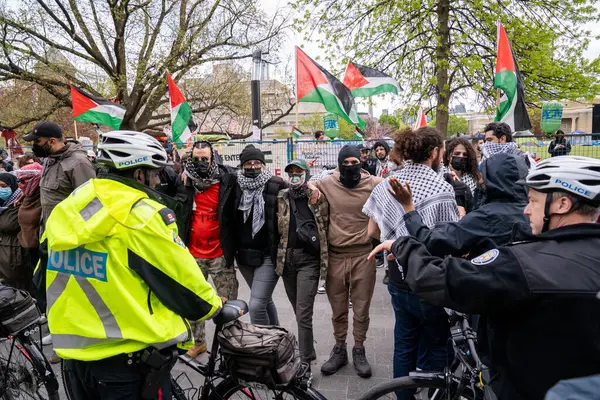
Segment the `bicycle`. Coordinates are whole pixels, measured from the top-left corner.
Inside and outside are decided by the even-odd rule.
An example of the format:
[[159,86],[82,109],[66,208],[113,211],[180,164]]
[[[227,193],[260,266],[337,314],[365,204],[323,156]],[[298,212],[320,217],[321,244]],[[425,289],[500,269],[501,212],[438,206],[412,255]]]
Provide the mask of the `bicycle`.
[[[14,335],[9,336],[0,340],[0,398],[7,400],[27,399],[44,400],[59,400],[59,383],[53,370],[38,344],[41,340],[40,318],[33,324]],[[33,338],[39,334],[39,342]]]
[[243,382],[236,380],[226,368],[219,355],[219,344],[216,333],[220,331],[224,325],[239,318],[248,312],[248,305],[243,300],[231,300],[224,303],[222,310],[214,320],[216,326],[215,333],[210,350],[208,362],[204,364],[192,358],[180,355],[179,360],[196,372],[204,377],[204,382],[199,391],[195,388],[187,389],[189,395],[181,387],[178,382],[186,373],[181,373],[177,377],[171,376],[173,396],[175,400],[220,400],[241,398],[246,399],[273,399],[278,400],[289,399],[312,400],[327,400],[324,396],[310,386],[310,381],[303,385],[298,376],[287,385],[273,390],[262,384],[251,382]]
[[452,343],[455,355],[450,367],[446,367],[445,372],[411,372],[409,376],[397,378],[374,387],[362,395],[359,400],[370,400],[390,398],[396,399],[396,391],[405,389],[410,390],[426,389],[429,400],[448,400],[455,399],[478,400],[491,400],[496,398],[488,385],[489,379],[488,370],[482,363],[476,350],[476,334],[470,326],[467,315],[453,311],[449,319],[453,325],[451,332]]

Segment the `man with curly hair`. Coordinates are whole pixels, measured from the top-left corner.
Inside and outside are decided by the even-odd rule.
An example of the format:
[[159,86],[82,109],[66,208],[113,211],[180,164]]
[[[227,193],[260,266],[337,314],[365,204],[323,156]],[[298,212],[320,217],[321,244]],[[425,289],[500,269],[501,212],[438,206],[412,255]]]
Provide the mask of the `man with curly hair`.
[[[369,228],[369,236],[382,241],[395,239],[409,235],[403,216],[406,212],[390,192],[390,179],[396,179],[401,182],[409,182],[413,195],[415,207],[426,226],[430,228],[442,223],[455,222],[460,218],[452,186],[438,173],[441,163],[444,139],[441,133],[434,128],[424,127],[416,130],[408,128],[395,136],[394,153],[404,160],[404,168],[395,171],[375,188],[363,208],[363,213],[370,217]],[[423,345],[427,350],[424,361],[427,368],[433,370],[443,370],[447,355],[446,344],[449,334],[449,327],[446,313],[442,307],[437,307],[423,302],[410,292],[397,265],[391,262],[388,289],[390,293],[395,314],[394,342],[394,377],[406,376],[417,367],[417,356],[420,339],[423,338]],[[398,399],[413,399],[413,391],[397,392]]]

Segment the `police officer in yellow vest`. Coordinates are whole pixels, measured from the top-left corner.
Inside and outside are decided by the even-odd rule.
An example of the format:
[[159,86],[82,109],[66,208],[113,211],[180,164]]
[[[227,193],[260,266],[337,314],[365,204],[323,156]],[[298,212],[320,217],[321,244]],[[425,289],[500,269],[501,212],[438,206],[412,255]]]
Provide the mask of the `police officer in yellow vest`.
[[48,253],[42,255],[42,263],[46,264],[48,321],[56,352],[64,361],[67,389],[73,399],[171,399],[169,375],[179,349],[189,349],[194,342],[188,320],[208,319],[220,312],[222,301],[207,281],[178,235],[174,212],[152,199],[161,167],[169,164],[166,152],[158,141],[142,132],[114,131],[103,134],[97,160],[112,170],[102,179],[92,179],[78,188],[54,209],[47,223],[42,245],[47,245]]

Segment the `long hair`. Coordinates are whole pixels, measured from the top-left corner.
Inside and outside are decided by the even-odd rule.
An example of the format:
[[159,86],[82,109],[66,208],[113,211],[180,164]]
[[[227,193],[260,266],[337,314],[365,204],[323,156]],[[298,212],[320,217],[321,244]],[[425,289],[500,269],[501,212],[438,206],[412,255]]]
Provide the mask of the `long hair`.
[[446,144],[446,150],[443,157],[443,162],[446,167],[449,167],[453,151],[458,145],[463,145],[467,152],[466,168],[466,172],[476,177],[478,174],[478,169],[477,156],[472,144],[466,139],[461,137],[449,140]]

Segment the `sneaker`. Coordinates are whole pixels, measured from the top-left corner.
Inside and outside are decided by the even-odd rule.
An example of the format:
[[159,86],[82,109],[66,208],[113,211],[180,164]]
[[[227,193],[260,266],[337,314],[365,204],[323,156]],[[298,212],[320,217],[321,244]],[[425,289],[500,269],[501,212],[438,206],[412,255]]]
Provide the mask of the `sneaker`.
[[381,268],[385,265],[383,257],[379,258],[377,258],[376,261],[376,268]]
[[47,319],[46,314],[42,314],[39,319],[39,321],[38,319],[39,324],[43,325],[47,323]]
[[365,352],[365,347],[354,347],[352,354],[353,358],[353,362],[357,375],[364,378],[368,378],[372,376],[371,368],[366,357]]
[[191,349],[187,351],[186,355],[192,358],[196,358],[197,357],[201,354],[206,352],[207,350],[207,346],[205,342],[200,342],[192,347]]
[[317,293],[320,294],[324,294],[326,293],[325,284],[324,282],[323,284],[318,287]]
[[52,344],[52,337],[50,333],[42,338],[42,345],[47,346]]
[[53,350],[52,354],[48,361],[51,363],[49,364],[56,364],[60,363],[62,359],[58,356],[54,350]]
[[349,296],[349,306],[348,304],[349,309],[353,308],[353,306],[351,298]]
[[386,270],[385,275],[382,282],[383,282],[384,285],[388,285],[389,283],[389,272],[390,271]]
[[337,372],[341,367],[345,366],[348,362],[348,356],[347,352],[346,345],[338,345],[336,344],[332,350],[329,360],[322,365],[321,369],[322,375],[331,375]]

